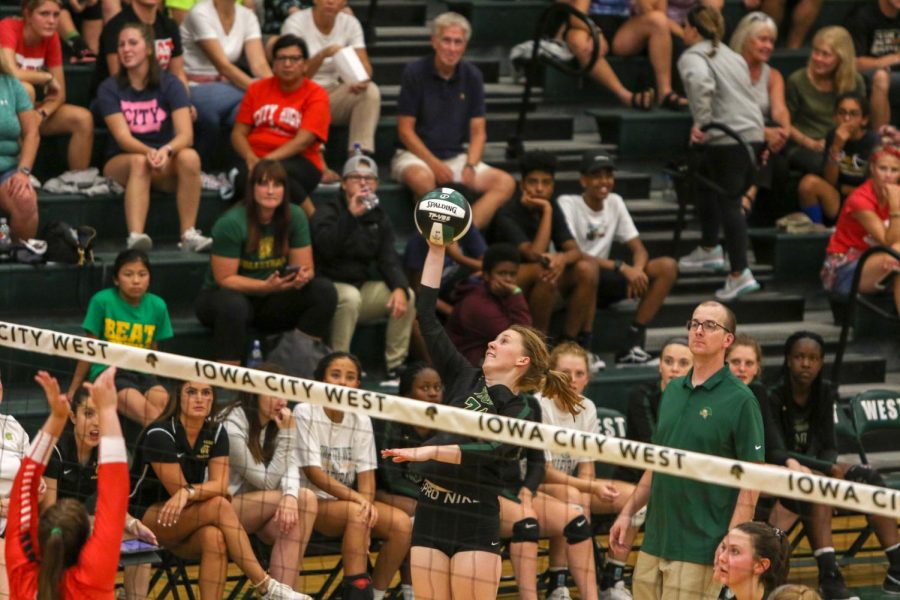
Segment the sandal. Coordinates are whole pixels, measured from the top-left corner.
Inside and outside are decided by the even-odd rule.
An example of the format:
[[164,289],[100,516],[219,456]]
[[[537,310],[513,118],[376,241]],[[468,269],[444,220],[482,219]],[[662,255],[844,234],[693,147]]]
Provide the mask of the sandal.
[[678,112],[685,110],[688,106],[688,100],[673,91],[671,91],[661,99],[659,106],[665,109]]
[[632,95],[630,104],[632,108],[644,111],[649,111],[653,109],[655,97],[655,89],[651,87],[638,92],[633,92]]

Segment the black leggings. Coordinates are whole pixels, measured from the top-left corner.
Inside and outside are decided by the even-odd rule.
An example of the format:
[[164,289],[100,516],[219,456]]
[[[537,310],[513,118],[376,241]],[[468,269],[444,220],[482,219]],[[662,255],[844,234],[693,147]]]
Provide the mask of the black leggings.
[[[718,245],[720,228],[724,230],[724,245],[730,261],[731,272],[742,272],[748,265],[747,257],[748,245],[747,223],[741,207],[741,198],[746,189],[726,197],[707,188],[701,184],[698,188],[698,209],[702,233],[701,246],[712,247]],[[746,181],[747,170],[750,166],[745,148],[737,144],[709,146],[705,153],[705,175],[727,191],[736,190]]]
[[[279,160],[287,173],[288,181],[288,193],[291,202],[299,205],[316,189],[322,177],[322,173],[315,165],[302,155],[297,155]],[[249,175],[246,162],[240,159],[237,165],[238,172],[235,182],[236,197],[242,198],[247,189]]]
[[314,337],[327,338],[338,298],[333,283],[327,278],[315,277],[302,288],[261,296],[249,296],[236,291],[222,288],[201,290],[195,305],[197,318],[206,326],[212,328],[218,360],[243,360],[247,347],[247,331],[251,325],[267,333],[274,333],[296,328]]

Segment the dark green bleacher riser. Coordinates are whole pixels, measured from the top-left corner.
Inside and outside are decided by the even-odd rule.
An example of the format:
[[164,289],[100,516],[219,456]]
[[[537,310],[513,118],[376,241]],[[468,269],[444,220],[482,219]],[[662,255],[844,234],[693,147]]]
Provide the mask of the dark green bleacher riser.
[[510,46],[532,38],[538,17],[548,6],[547,0],[445,0],[448,9],[462,14],[470,20],[473,28],[469,46]]
[[[410,61],[409,57],[374,57],[370,59],[373,69],[373,80],[380,85],[395,85],[400,84],[403,71]],[[474,64],[481,69],[483,77],[485,83],[495,83],[499,80],[500,72],[500,62],[494,59],[467,56],[466,60]]]
[[[374,26],[421,26],[425,22],[427,3],[378,0],[377,9],[373,14]],[[368,24],[369,2],[350,1],[347,5],[352,9],[354,14],[364,25]]]
[[[604,109],[590,109],[585,112],[595,118],[601,142],[617,145],[619,158],[628,160],[654,158],[672,158],[686,147],[692,122],[689,112],[677,112],[658,109],[650,111],[641,111],[624,108],[608,108]],[[653,143],[646,142],[653,139]]]
[[790,234],[778,232],[774,229],[750,229],[750,239],[756,260],[773,266],[775,280],[785,282],[802,280],[807,281],[818,280],[830,234],[826,232],[803,234]]

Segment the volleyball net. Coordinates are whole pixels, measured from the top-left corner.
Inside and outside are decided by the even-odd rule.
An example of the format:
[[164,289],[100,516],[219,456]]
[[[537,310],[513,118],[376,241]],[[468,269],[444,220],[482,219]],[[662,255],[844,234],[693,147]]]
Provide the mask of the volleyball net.
[[[48,365],[64,390],[74,368],[64,369],[59,359],[81,360],[154,375],[165,381],[193,381],[239,392],[284,398],[291,404],[304,403],[385,422],[402,423],[426,430],[463,434],[472,438],[590,459],[601,463],[696,480],[700,482],[762,492],[768,496],[830,506],[843,511],[881,516],[896,520],[900,515],[900,490],[794,471],[770,465],[744,462],[593,433],[423,402],[373,390],[348,388],[300,378],[157,351],[146,350],[90,338],[7,322],[0,322],[0,345],[10,350],[0,362],[0,377],[9,368],[35,371]],[[35,384],[27,408],[29,414],[40,414],[42,399]],[[24,407],[21,402],[13,402],[7,385],[3,412],[14,415]],[[874,561],[870,568],[877,577],[887,563],[881,554],[881,563]],[[133,451],[134,438],[126,443]],[[465,514],[466,505],[457,508]]]

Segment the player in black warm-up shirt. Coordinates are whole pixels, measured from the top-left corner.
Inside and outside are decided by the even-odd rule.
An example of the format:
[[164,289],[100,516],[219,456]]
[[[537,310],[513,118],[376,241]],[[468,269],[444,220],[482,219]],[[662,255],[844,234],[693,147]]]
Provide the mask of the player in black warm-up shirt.
[[[500,574],[499,506],[497,497],[505,485],[504,473],[513,465],[518,465],[520,450],[512,445],[477,440],[457,434],[439,433],[421,448],[385,449],[382,454],[397,461],[422,462],[415,467],[424,479],[416,510],[411,555],[413,587],[417,596],[461,600],[495,598]],[[445,385],[445,403],[460,408],[530,420],[535,418],[532,405],[523,401],[519,393],[539,390],[551,397],[574,395],[565,376],[549,370],[549,355],[540,334],[528,327],[515,326],[504,331],[488,345],[482,368],[473,367],[454,347],[435,316],[435,307],[444,259],[444,247],[431,245],[424,266],[417,308],[420,328],[438,372]]]

